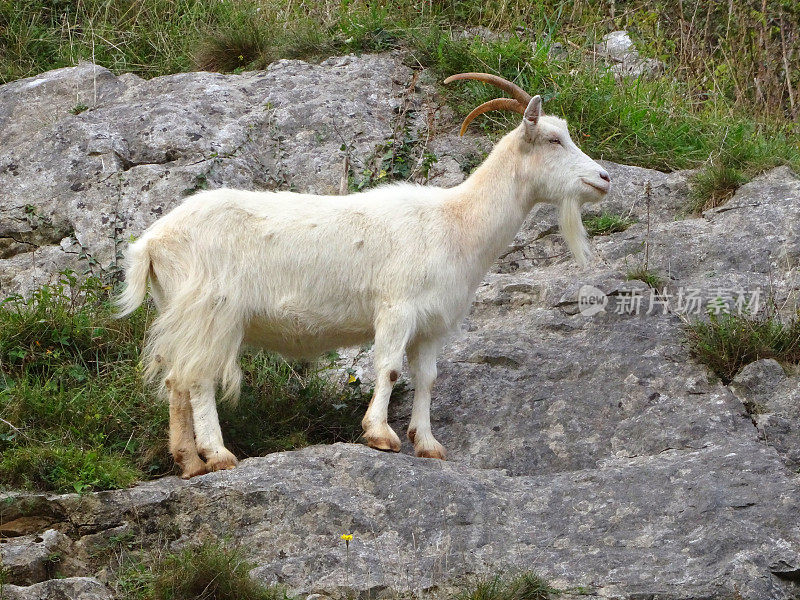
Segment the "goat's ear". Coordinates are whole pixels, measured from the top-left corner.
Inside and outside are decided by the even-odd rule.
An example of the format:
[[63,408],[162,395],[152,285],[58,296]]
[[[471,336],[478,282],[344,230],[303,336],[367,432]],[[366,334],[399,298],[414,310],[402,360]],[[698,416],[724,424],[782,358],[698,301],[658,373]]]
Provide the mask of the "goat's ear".
[[540,116],[542,115],[542,100],[540,95],[536,95],[530,100],[524,113],[524,118],[530,125],[536,125]]
[[523,121],[525,125],[526,134],[530,141],[535,138],[535,129],[542,112],[541,108],[542,104],[541,95],[536,95],[530,100],[524,113]]

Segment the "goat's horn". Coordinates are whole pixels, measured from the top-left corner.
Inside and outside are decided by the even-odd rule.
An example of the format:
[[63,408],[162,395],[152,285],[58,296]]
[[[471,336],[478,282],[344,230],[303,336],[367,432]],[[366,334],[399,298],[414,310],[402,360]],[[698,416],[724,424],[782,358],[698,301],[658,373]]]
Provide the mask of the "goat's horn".
[[493,85],[505,91],[518,101],[526,106],[530,101],[532,97],[524,90],[515,84],[501,77],[486,73],[478,73],[471,72],[453,75],[445,79],[444,83],[447,84],[457,80],[471,79],[476,80]]
[[461,127],[459,135],[463,136],[472,120],[484,113],[494,110],[509,110],[521,114],[525,114],[526,105],[522,104],[517,99],[503,98],[498,98],[486,102],[475,108],[464,120]]

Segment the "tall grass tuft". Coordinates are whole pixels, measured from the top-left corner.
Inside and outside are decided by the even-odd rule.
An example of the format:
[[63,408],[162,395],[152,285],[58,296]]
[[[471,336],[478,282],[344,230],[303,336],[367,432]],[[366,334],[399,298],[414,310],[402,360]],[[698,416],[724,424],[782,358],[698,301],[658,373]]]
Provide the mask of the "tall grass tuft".
[[249,23],[241,26],[229,26],[223,29],[210,32],[199,40],[194,51],[193,62],[198,70],[224,72],[232,72],[245,69],[262,69],[266,67],[267,63],[265,56],[271,44],[271,34],[268,29],[256,23]]
[[188,546],[176,552],[167,552],[162,549],[131,551],[130,544],[122,543],[116,566],[111,569],[109,584],[117,597],[126,600],[291,600],[283,589],[276,586],[264,586],[249,576],[249,571],[255,566],[245,561],[241,550],[218,542],[207,541],[201,544]]
[[719,315],[710,315],[709,320],[697,320],[687,325],[687,333],[693,356],[700,362],[707,365],[725,384],[729,383],[744,366],[759,359],[771,358],[786,364],[800,364],[800,315],[792,320],[781,320],[776,314],[756,317],[723,313]]
[[156,575],[153,584],[153,600],[283,600],[287,598],[284,591],[276,587],[266,587],[250,578],[249,571],[255,566],[246,562],[239,551],[210,543],[206,543],[199,546],[188,547],[180,552],[168,555],[155,566]]
[[687,207],[687,212],[698,215],[705,211],[725,204],[735,193],[738,188],[749,180],[741,171],[736,168],[723,165],[714,165],[701,170],[692,177],[692,186],[689,205]]
[[644,282],[651,288],[655,290],[663,290],[666,284],[666,280],[656,271],[648,268],[644,265],[628,270],[626,274],[626,279],[630,281],[636,280]]
[[583,223],[589,236],[599,236],[608,235],[624,231],[635,222],[634,218],[615,214],[607,212],[604,212],[598,215],[588,216],[583,216]]
[[548,600],[558,594],[559,590],[552,587],[543,579],[531,572],[523,572],[513,576],[498,575],[481,580],[471,588],[466,589],[456,596],[456,600]]

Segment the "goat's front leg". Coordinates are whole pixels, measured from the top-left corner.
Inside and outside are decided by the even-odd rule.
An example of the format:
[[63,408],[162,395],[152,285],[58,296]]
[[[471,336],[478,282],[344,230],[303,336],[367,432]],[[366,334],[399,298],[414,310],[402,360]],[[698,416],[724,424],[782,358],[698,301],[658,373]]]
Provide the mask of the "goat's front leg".
[[181,477],[186,479],[207,473],[206,463],[199,457],[195,443],[192,410],[188,392],[176,390],[168,377],[165,382],[169,394],[169,412],[170,416],[169,437],[169,446],[171,454],[182,471]]
[[224,446],[216,408],[214,381],[204,380],[190,386],[190,399],[193,416],[195,439],[198,452],[202,455],[206,462],[206,469],[210,472],[235,467],[238,462],[234,455]]
[[374,350],[374,364],[376,377],[374,393],[362,422],[363,436],[370,447],[381,450],[399,452],[401,448],[400,439],[387,423],[388,405],[392,389],[401,372],[403,355],[413,327],[413,319],[401,309],[395,308],[386,310],[377,320]]
[[434,437],[431,430],[430,415],[431,389],[437,376],[436,360],[440,346],[439,341],[424,340],[415,342],[409,346],[408,351],[409,364],[415,387],[412,414],[407,433],[408,437],[414,445],[416,457],[445,459],[445,449]]

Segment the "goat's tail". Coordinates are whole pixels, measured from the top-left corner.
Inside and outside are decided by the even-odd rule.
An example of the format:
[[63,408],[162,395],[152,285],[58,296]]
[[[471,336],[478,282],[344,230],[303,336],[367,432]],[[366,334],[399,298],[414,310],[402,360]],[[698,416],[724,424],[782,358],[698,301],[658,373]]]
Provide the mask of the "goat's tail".
[[126,264],[125,287],[121,294],[114,300],[118,310],[116,317],[121,318],[130,314],[138,308],[144,301],[147,291],[147,285],[150,273],[151,262],[146,239],[141,239],[128,247],[125,260]]
[[151,325],[143,357],[145,379],[153,381],[161,374],[167,372],[170,381],[176,388],[188,390],[192,385],[203,380],[211,380],[221,385],[224,398],[234,401],[238,398],[242,375],[238,360],[239,351],[243,338],[245,316],[235,294],[227,295],[214,288],[208,277],[193,272],[170,297],[169,303],[165,305]]
[[150,323],[142,359],[144,380],[153,381],[166,374],[172,385],[181,390],[189,390],[192,385],[204,380],[210,380],[222,385],[225,398],[234,401],[238,398],[242,375],[237,358],[243,337],[246,308],[238,294],[226,293],[226,288],[220,286],[207,264],[213,260],[194,253],[187,257],[175,253],[165,256],[165,249],[159,246],[157,239],[148,240],[146,236],[129,247],[126,256],[126,286],[116,301],[120,317],[130,314],[144,301],[149,281],[159,315]]

